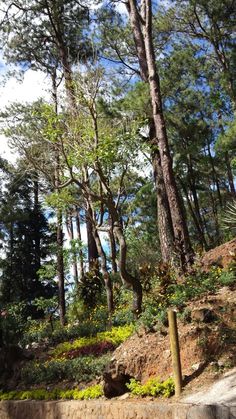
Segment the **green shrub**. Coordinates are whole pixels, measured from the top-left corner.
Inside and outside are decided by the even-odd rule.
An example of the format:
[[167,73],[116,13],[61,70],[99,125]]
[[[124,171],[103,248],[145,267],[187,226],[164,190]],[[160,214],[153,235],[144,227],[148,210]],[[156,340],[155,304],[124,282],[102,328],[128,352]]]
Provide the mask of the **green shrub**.
[[101,397],[103,394],[103,390],[101,385],[94,385],[82,390],[75,389],[67,390],[53,389],[55,390],[49,391],[42,389],[30,390],[22,391],[0,392],[0,400],[48,400],[67,399],[82,400],[95,399]]
[[129,384],[127,384],[127,388],[130,390],[133,395],[142,396],[142,397],[147,396],[151,396],[155,397],[159,396],[168,397],[172,396],[174,393],[174,382],[172,378],[168,378],[166,381],[162,382],[157,378],[151,378],[144,384],[143,385],[139,382],[134,379],[131,379]]
[[228,271],[223,270],[220,275],[219,280],[220,284],[224,286],[227,286],[235,283],[236,281],[236,273],[233,269],[229,269]]
[[85,400],[91,399],[95,399],[101,397],[103,394],[103,390],[102,385],[100,385],[98,384],[87,388],[78,392],[78,394],[74,394],[74,399]]
[[110,356],[106,354],[100,357],[88,356],[72,359],[63,359],[53,360],[42,363],[29,362],[22,370],[21,375],[22,381],[26,384],[52,383],[64,380],[73,380],[79,382],[89,382],[102,374],[106,365],[110,361]]
[[117,346],[127,339],[134,331],[134,325],[130,324],[131,325],[120,326],[111,328],[111,331],[99,332],[96,336],[92,337],[82,337],[71,342],[64,342],[59,344],[51,353],[51,355],[56,356],[72,350],[81,348],[85,346],[92,345],[101,342],[106,341],[110,342],[114,345]]

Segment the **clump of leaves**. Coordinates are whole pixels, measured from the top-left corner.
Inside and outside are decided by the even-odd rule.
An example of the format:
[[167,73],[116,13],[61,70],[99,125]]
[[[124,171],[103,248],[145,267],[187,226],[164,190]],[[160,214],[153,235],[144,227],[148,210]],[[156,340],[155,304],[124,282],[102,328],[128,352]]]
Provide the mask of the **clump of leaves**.
[[65,342],[58,345],[51,353],[52,355],[57,356],[61,354],[72,350],[76,350],[83,347],[87,347],[93,345],[103,342],[109,342],[116,346],[120,345],[124,341],[134,332],[134,325],[130,324],[129,325],[114,327],[109,331],[103,332],[98,333],[97,336],[91,337],[84,337],[77,339],[72,342]]
[[30,362],[21,370],[21,378],[24,383],[29,385],[36,384],[57,382],[63,380],[73,380],[79,382],[88,382],[94,379],[98,376],[101,376],[107,364],[110,360],[110,356],[106,354],[100,357],[90,356],[72,359],[64,359],[62,358],[54,360],[50,360],[43,363],[35,362]]
[[65,390],[55,389],[51,391],[48,391],[44,389],[27,390],[21,391],[16,391],[4,392],[0,391],[0,400],[48,400],[67,399],[82,400],[95,399],[103,396],[103,390],[101,385],[93,385],[82,390],[74,389],[69,390]]
[[167,397],[165,398],[171,397],[174,393],[175,390],[174,383],[173,379],[171,377],[166,380],[162,382],[157,378],[153,378],[149,379],[146,383],[142,385],[140,382],[132,378],[128,384],[127,383],[127,388],[130,390],[133,395],[145,397],[146,396],[161,397]]
[[105,342],[100,342],[89,345],[87,345],[77,349],[70,350],[59,355],[59,357],[65,358],[68,359],[72,359],[76,358],[80,356],[84,356],[93,355],[100,356],[105,353],[110,351],[114,351],[115,347],[111,342],[103,341]]

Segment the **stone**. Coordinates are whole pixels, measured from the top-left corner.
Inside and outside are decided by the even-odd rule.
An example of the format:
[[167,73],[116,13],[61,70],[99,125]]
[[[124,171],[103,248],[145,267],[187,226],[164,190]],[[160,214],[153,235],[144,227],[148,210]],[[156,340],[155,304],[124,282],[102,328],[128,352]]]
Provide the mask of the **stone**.
[[216,317],[214,313],[211,309],[202,307],[203,308],[198,308],[193,310],[191,314],[191,319],[194,321],[199,322],[210,323],[216,320]]

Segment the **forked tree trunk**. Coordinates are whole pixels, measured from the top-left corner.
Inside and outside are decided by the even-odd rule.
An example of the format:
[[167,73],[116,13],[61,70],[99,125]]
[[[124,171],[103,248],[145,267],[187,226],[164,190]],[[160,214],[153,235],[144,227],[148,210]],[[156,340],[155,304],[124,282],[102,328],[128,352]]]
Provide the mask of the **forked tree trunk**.
[[[175,254],[174,245],[174,239],[173,228],[167,194],[163,176],[163,171],[161,165],[160,155],[157,144],[158,141],[156,137],[155,125],[152,117],[150,121],[150,134],[149,143],[151,144],[152,152],[152,161],[157,197],[157,217],[158,229],[162,260],[166,263],[172,263]],[[148,83],[148,70],[145,46],[144,39],[141,26],[140,17],[137,10],[135,2],[131,1],[126,3],[129,15],[138,58],[140,67],[140,76],[144,82]]]
[[113,290],[112,283],[109,272],[108,273],[106,255],[103,248],[99,235],[95,226],[94,227],[93,232],[101,262],[101,270],[103,277],[106,293],[107,299],[107,303],[109,318],[109,322],[111,322],[111,317],[114,310]]

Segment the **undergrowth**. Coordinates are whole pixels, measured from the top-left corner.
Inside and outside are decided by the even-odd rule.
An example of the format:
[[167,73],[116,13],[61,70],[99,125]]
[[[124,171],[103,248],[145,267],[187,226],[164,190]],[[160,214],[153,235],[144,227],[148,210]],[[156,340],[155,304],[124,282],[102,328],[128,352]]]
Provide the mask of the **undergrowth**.
[[103,390],[101,385],[98,384],[93,386],[88,387],[82,390],[74,389],[69,390],[53,389],[52,391],[48,391],[44,389],[26,390],[20,391],[16,391],[4,392],[0,391],[0,400],[56,400],[60,399],[79,400],[84,400],[95,399],[103,396]]
[[173,379],[171,377],[166,380],[161,382],[159,378],[153,378],[149,379],[146,383],[142,385],[140,382],[133,379],[130,380],[129,384],[126,385],[133,395],[145,397],[146,396],[151,396],[155,397],[160,396],[167,398],[171,397],[174,393],[175,388]]

